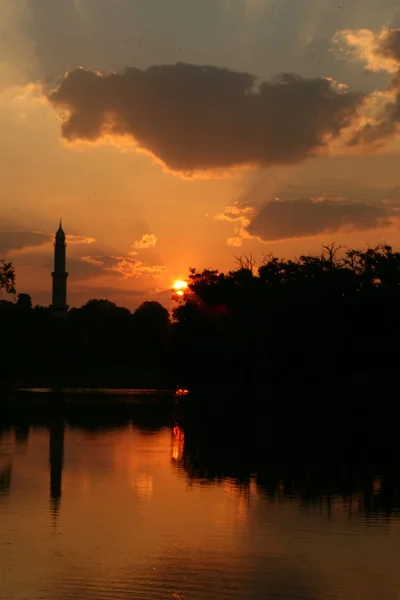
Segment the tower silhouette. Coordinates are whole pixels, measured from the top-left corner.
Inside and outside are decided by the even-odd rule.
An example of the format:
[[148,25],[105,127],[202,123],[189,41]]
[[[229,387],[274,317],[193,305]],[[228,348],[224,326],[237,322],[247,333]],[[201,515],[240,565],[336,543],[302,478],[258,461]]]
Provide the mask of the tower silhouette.
[[67,302],[67,282],[68,274],[66,271],[66,237],[62,227],[62,223],[60,218],[59,228],[55,235],[54,252],[54,272],[52,272],[53,283],[52,294],[52,303],[51,307],[52,315],[56,317],[65,318],[67,314],[68,307]]

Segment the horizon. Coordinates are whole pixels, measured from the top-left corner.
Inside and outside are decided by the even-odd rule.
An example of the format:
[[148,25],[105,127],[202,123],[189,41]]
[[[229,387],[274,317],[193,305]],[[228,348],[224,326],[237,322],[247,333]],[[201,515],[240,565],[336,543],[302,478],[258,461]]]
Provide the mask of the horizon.
[[[171,313],[176,304],[177,299],[184,296],[184,291],[190,283],[189,267],[187,277],[173,281],[168,289],[162,290],[156,295],[147,297],[133,290],[120,289],[121,297],[126,293],[131,293],[138,299],[129,304],[120,304],[107,296],[110,290],[94,288],[100,295],[96,297],[90,295],[82,304],[70,303],[67,283],[67,309],[80,308],[92,300],[106,300],[114,303],[133,312],[145,302],[158,302]],[[264,255],[258,259],[249,254],[233,255],[232,267],[225,274],[232,273],[241,269],[250,268],[255,277],[255,270],[262,266],[268,255]],[[31,297],[33,307],[51,308],[51,302],[45,303],[36,302],[29,290],[23,290],[18,288],[17,280],[15,293],[1,292],[0,300],[8,302],[11,297],[15,303],[19,295],[27,295]],[[333,243],[327,246],[321,243],[320,252],[313,256],[321,256],[330,245],[335,251],[334,256],[341,260],[340,253],[344,255],[346,250],[351,248]],[[66,243],[66,269],[69,282],[71,274],[68,269],[68,245],[69,237],[68,233],[64,231]],[[43,295],[49,295],[51,300],[52,288],[52,274],[50,270],[49,275],[49,289],[42,292]],[[291,257],[279,256],[273,254],[269,255],[279,259],[298,261],[302,256]],[[207,269],[215,270],[223,274],[224,272],[210,265],[207,267],[195,268],[198,274]],[[51,244],[53,260],[54,261],[56,232],[53,237],[53,241],[46,244],[46,246]],[[389,245],[396,253],[396,249],[386,242],[381,242],[368,248],[376,248],[381,245]],[[63,229],[62,218],[59,219],[59,227]],[[356,250],[363,251],[367,248],[357,248]],[[303,256],[312,256],[310,252]],[[50,235],[43,232],[39,232],[43,235]]]

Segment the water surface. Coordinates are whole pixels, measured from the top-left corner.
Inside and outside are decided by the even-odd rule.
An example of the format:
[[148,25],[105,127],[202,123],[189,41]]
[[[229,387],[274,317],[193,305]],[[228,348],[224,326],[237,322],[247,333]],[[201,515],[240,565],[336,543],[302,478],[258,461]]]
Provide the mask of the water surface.
[[213,465],[199,464],[199,448],[194,444],[185,447],[185,430],[178,426],[162,426],[126,420],[109,428],[89,424],[71,424],[60,416],[43,425],[22,424],[0,432],[0,587],[2,600],[117,600],[140,599],[221,600],[310,599],[383,600],[400,598],[400,514],[391,500],[380,474],[376,473],[365,489],[332,492],[316,489],[311,493],[290,480],[271,482],[266,476],[257,473],[227,477]]

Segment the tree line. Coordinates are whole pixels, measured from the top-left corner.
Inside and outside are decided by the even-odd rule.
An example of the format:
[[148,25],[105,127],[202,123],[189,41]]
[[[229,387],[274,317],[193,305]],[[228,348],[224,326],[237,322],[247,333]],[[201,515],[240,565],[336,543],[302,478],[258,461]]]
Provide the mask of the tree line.
[[[70,310],[66,323],[51,320],[48,307],[32,307],[29,296],[20,293],[16,302],[2,300],[0,306],[0,326],[6,351],[2,371],[19,378],[22,373],[33,374],[61,371],[65,373],[102,373],[113,368],[120,373],[153,373],[171,383],[190,385],[230,384],[234,386],[254,382],[262,384],[352,376],[360,373],[377,379],[386,377],[397,368],[398,353],[400,282],[400,253],[385,244],[363,250],[343,248],[333,245],[324,246],[319,255],[305,255],[289,261],[268,254],[257,267],[252,256],[238,257],[236,268],[226,273],[211,269],[190,269],[187,288],[182,296],[175,295],[176,305],[171,314],[159,302],[144,302],[134,313],[107,300],[93,299],[80,308]],[[0,265],[0,287],[6,292],[16,292],[12,264]]]

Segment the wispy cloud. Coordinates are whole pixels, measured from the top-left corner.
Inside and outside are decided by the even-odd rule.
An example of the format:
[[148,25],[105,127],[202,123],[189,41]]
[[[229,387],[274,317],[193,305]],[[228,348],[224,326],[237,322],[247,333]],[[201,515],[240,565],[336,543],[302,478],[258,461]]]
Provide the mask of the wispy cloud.
[[337,49],[347,58],[364,63],[367,69],[374,71],[386,71],[392,74],[397,73],[400,67],[400,29],[392,28],[384,28],[378,33],[368,29],[360,29],[354,30],[348,29],[340,31],[334,36],[333,41]]
[[241,247],[244,239],[250,238],[247,228],[251,222],[251,220],[257,213],[256,209],[246,203],[238,202],[234,204],[226,207],[222,213],[218,214],[214,217],[217,220],[231,222],[237,224],[234,231],[235,235],[226,240],[227,245],[234,247]]
[[[26,250],[34,248],[34,249],[38,249],[44,246],[50,246],[54,238],[54,234],[41,231],[34,231],[24,230],[8,230],[0,231],[0,252],[4,254],[14,251],[24,252]],[[93,238],[88,236],[67,234],[67,240],[68,244],[77,245],[86,245],[93,244],[96,240]]]
[[69,244],[84,245],[88,244],[92,244],[96,242],[96,239],[91,237],[79,235],[75,235],[67,234],[66,239]]
[[253,213],[254,215],[255,209],[249,205],[238,203],[234,204],[226,207],[222,213],[218,214],[214,217],[217,220],[234,222],[236,221],[240,221],[244,224],[250,222],[250,218]]
[[105,255],[91,256],[86,256],[80,257],[81,261],[99,270],[98,275],[102,272],[105,274],[113,274],[124,278],[143,277],[148,277],[157,278],[163,273],[167,271],[167,267],[163,265],[150,265],[136,259],[129,255],[127,256],[115,256],[103,254]]
[[13,251],[21,251],[30,248],[43,246],[51,242],[52,236],[46,232],[20,230],[14,231],[9,230],[5,231],[0,231],[0,252],[3,254],[8,254]]
[[386,142],[397,135],[400,123],[400,29],[392,28],[384,28],[378,33],[366,29],[341,31],[336,34],[333,41],[342,53],[351,59],[363,62],[368,70],[375,71],[385,71],[392,75],[391,83],[386,90],[373,92],[364,98],[364,106],[363,117],[352,133],[348,142],[349,146],[373,148],[382,146]]
[[153,234],[144,234],[140,240],[133,242],[132,246],[136,249],[144,249],[153,248],[156,246],[157,242],[157,237]]

